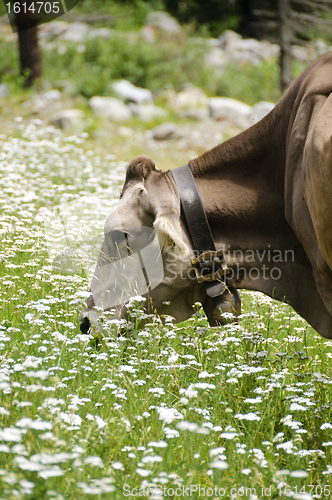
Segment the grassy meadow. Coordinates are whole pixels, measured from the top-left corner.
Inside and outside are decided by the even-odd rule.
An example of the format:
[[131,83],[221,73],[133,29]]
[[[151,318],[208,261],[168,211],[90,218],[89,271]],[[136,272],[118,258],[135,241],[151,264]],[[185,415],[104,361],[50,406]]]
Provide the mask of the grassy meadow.
[[[44,222],[56,206],[69,207],[76,203],[81,217],[101,230],[107,212],[118,197],[124,177],[124,164],[109,154],[99,157],[86,148],[86,134],[67,137],[37,120],[24,127],[18,120],[18,137],[0,135],[0,398],[0,500],[28,499],[39,500],[117,499],[143,497],[153,499],[184,497],[240,499],[291,498],[301,499],[330,498],[332,471],[332,342],[322,338],[288,306],[256,293],[242,292],[243,312],[238,325],[230,324],[222,328],[210,328],[198,305],[190,321],[175,326],[168,317],[164,325],[152,314],[143,329],[138,328],[142,301],[138,296],[131,304],[132,320],[125,325],[125,333],[119,336],[119,326],[110,313],[103,315],[101,334],[82,335],[77,324],[88,290],[88,280],[84,275],[54,270]],[[77,216],[68,211],[68,220],[77,225]],[[86,210],[83,197],[89,197],[91,209]]]

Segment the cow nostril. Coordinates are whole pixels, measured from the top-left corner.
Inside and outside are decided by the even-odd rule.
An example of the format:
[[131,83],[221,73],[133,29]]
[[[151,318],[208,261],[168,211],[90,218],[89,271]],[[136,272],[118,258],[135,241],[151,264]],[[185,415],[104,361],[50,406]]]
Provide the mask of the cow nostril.
[[83,334],[87,334],[91,326],[91,323],[88,317],[86,316],[84,316],[81,320],[80,325],[80,329]]

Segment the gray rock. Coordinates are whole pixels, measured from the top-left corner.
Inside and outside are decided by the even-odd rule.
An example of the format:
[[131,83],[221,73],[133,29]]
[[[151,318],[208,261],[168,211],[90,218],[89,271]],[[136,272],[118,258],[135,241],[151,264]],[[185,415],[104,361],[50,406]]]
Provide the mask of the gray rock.
[[62,35],[69,29],[71,25],[68,22],[64,21],[55,20],[44,24],[41,24],[38,29],[38,36],[40,40],[47,39],[45,40],[51,39],[51,40]]
[[170,122],[169,122],[159,125],[152,129],[152,137],[156,140],[166,140],[173,139],[181,137],[181,136],[175,124]]
[[228,62],[229,58],[226,52],[226,51],[219,47],[213,46],[211,46],[210,50],[206,53],[205,58],[205,62],[209,65],[222,70],[226,64]]
[[210,111],[208,106],[204,107],[192,108],[190,108],[183,110],[179,113],[179,117],[182,118],[186,119],[186,118],[194,120],[204,120],[208,119],[210,115]]
[[113,33],[111,29],[107,28],[94,28],[96,29],[91,29],[88,33],[88,38],[90,39],[97,38],[110,39]]
[[251,107],[244,103],[240,101],[230,98],[220,97],[209,98],[210,115],[217,120],[228,120],[235,121],[248,119],[250,115],[251,111]]
[[213,47],[220,47],[220,40],[217,38],[211,38],[207,39],[203,39],[201,40],[207,42],[208,46]]
[[47,101],[47,100],[43,98],[41,94],[36,94],[36,95],[32,97],[32,99],[25,101],[22,105],[22,107],[29,108],[31,108],[31,112],[35,114],[39,114],[44,112],[48,110],[52,104]]
[[84,114],[82,111],[75,109],[67,109],[58,112],[51,116],[49,120],[51,124],[56,127],[60,128],[66,131],[81,124],[84,116]]
[[116,121],[122,121],[129,120],[132,116],[132,112],[130,108],[122,101],[116,98],[108,97],[94,96],[89,100],[89,104],[93,110],[96,115]]
[[127,126],[119,126],[117,129],[118,134],[123,137],[130,138],[131,138],[136,135],[137,135],[137,131]]
[[52,89],[43,93],[41,97],[48,102],[56,102],[60,100],[61,100],[62,95],[60,91],[57,89]]
[[263,101],[259,101],[261,102],[256,103],[251,109],[249,117],[250,123],[253,124],[257,123],[259,121],[265,116],[275,107],[274,103]]
[[75,89],[75,85],[74,85],[73,81],[69,80],[57,80],[55,83],[58,88],[61,89],[60,92],[63,92],[67,94],[71,94],[74,93]]
[[310,52],[310,48],[309,46],[305,46],[293,45],[291,48],[292,57],[298,61],[304,63],[308,63],[313,59],[312,55],[313,55],[311,50]]
[[237,50],[238,46],[239,43],[242,39],[241,35],[240,35],[235,32],[231,30],[225,30],[219,37],[220,47],[227,52],[232,52],[236,50]]
[[9,93],[9,89],[7,84],[5,83],[1,83],[0,86],[0,98],[4,98],[8,97]]
[[50,110],[55,103],[60,101],[62,96],[61,92],[57,89],[52,89],[40,94],[36,94],[31,100],[24,103],[24,107],[32,107],[31,111],[36,114],[41,114]]
[[177,20],[171,16],[167,12],[158,11],[148,14],[146,21],[146,25],[154,27],[169,34],[178,35],[182,34],[182,30],[181,26]]
[[209,99],[206,94],[201,88],[192,86],[190,85],[182,91],[178,93],[170,94],[169,100],[169,104],[175,109],[179,109],[192,108],[203,106],[208,106]]
[[327,46],[327,45],[324,40],[323,40],[319,38],[313,43],[316,54],[315,58],[316,57],[318,57],[318,56],[323,54],[329,50],[331,50],[331,48]]
[[160,107],[156,106],[152,104],[129,104],[129,106],[135,116],[136,116],[141,120],[145,122],[151,121],[155,119],[159,120],[163,120],[167,119],[168,115],[168,111]]
[[156,35],[156,29],[152,26],[150,26],[146,25],[141,29],[140,34],[141,39],[145,41],[150,43],[154,42]]
[[148,89],[137,87],[127,80],[120,80],[113,83],[112,86],[113,91],[117,94],[118,97],[124,100],[136,103],[136,104],[151,103],[153,102],[153,96],[152,92]]
[[227,56],[228,60],[242,64],[249,62],[253,64],[261,64],[263,60],[268,60],[278,56],[280,49],[277,44],[273,44],[267,41],[259,41],[255,39],[244,39],[238,34],[231,30],[225,30],[219,38],[220,44],[220,48],[224,50]]
[[67,30],[57,38],[59,38],[59,40],[64,40],[74,42],[82,42],[86,41],[89,31],[89,27],[86,23],[80,22],[76,22],[72,24],[71,24]]

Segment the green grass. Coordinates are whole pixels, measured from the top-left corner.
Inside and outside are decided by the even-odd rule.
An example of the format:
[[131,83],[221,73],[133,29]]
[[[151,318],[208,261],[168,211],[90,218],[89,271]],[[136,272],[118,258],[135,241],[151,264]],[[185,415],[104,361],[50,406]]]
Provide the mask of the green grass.
[[155,0],[148,2],[140,0],[121,1],[111,0],[104,1],[102,0],[81,0],[75,8],[71,12],[72,16],[77,16],[90,14],[92,16],[107,14],[107,15],[118,16],[110,20],[99,24],[104,24],[123,31],[135,31],[144,26],[147,14],[155,10],[164,10],[164,5],[162,0]]
[[189,81],[195,84],[203,84],[208,77],[207,68],[203,68],[204,47],[199,47],[189,40],[180,47],[178,43],[171,41],[158,44],[153,44],[139,40],[129,40],[125,33],[115,33],[109,40],[95,39],[86,41],[84,52],[79,52],[77,44],[63,44],[65,52],[60,54],[57,49],[45,50],[43,56],[45,67],[45,78],[56,86],[58,81],[70,79],[74,85],[74,93],[89,97],[96,95],[109,95],[111,91],[111,81],[126,78],[136,85],[149,88],[153,91],[159,91],[172,84],[176,89]]
[[[115,31],[111,38],[106,40],[99,38],[86,41],[84,45],[57,41],[52,45],[45,46],[42,50],[43,74],[43,81],[35,85],[40,91],[44,85],[69,93],[71,97],[80,96],[87,98],[97,95],[112,95],[112,82],[119,79],[127,79],[135,85],[148,88],[156,95],[166,89],[173,88],[178,91],[188,82],[205,90],[208,95],[221,95],[239,99],[251,105],[261,100],[276,102],[280,97],[278,86],[278,67],[275,59],[258,66],[247,65],[242,67],[228,64],[220,77],[213,69],[205,64],[205,56],[208,49],[204,39],[199,42],[192,36],[180,41],[161,38],[152,44],[139,39],[139,37],[129,38],[125,32]],[[9,43],[0,39],[0,79],[9,85],[11,94],[23,98],[26,92],[22,90],[23,81],[19,74],[18,56],[16,44],[12,43],[12,50],[8,50]]]
[[[162,8],[162,2],[157,2],[152,6],[144,2],[139,1],[120,4],[116,2],[99,2],[95,6],[95,13],[113,12],[117,15],[128,13],[135,7],[135,16],[130,15],[118,19],[109,39],[96,38],[88,39],[83,43],[68,43],[56,37],[50,44],[41,43],[43,71],[42,82],[36,82],[35,90],[41,90],[45,88],[58,88],[71,97],[82,97],[86,100],[94,95],[112,95],[112,81],[120,79],[127,79],[135,85],[148,88],[157,96],[166,89],[173,88],[178,91],[188,82],[205,90],[209,96],[220,95],[235,98],[252,105],[261,100],[277,102],[281,95],[279,88],[279,71],[277,60],[264,61],[260,66],[249,64],[242,66],[228,63],[221,74],[204,63],[209,47],[206,39],[193,37],[188,26],[187,34],[182,37],[174,38],[159,34],[154,43],[147,42],[141,39],[138,31],[142,25],[146,14],[152,7],[158,9]],[[23,99],[31,94],[23,89],[23,79],[19,73],[17,42],[0,39],[0,81],[9,84],[11,95]],[[85,0],[77,9],[77,14],[93,12],[93,3]],[[304,69],[304,64],[294,63],[294,77]]]
[[[83,48],[82,44],[59,42],[52,46],[44,47],[42,51],[43,69],[43,81],[36,84],[35,90],[40,90],[44,87],[58,88],[70,97],[83,98],[83,102],[95,95],[113,95],[112,82],[119,79],[127,79],[137,86],[148,88],[155,94],[157,101],[165,89],[173,88],[178,91],[188,82],[203,89],[211,96],[217,95],[231,97],[252,105],[260,101],[277,102],[281,96],[279,88],[279,68],[276,60],[267,61],[258,66],[248,64],[242,67],[229,63],[220,75],[204,63],[207,47],[204,41],[198,42],[191,36],[179,44],[178,41],[164,40],[152,44],[139,39],[129,39],[125,32],[115,32],[109,40],[97,39],[87,40]],[[12,43],[12,50],[8,50],[8,42],[0,40],[0,80],[9,84],[11,95],[22,101],[30,97],[31,91],[22,90],[23,81],[19,74],[17,47]],[[305,66],[294,62],[294,76],[298,76]]]
[[[288,492],[310,492],[310,485],[315,485],[314,493],[324,490],[328,499],[332,470],[331,382],[332,342],[321,338],[290,307],[256,293],[242,292],[243,313],[238,324],[211,329],[198,309],[186,323],[174,325],[168,320],[164,326],[154,315],[142,330],[135,326],[141,317],[140,302],[132,304],[132,318],[121,337],[111,315],[104,315],[101,333],[84,336],[78,330],[78,321],[88,287],[88,279],[74,274],[61,274],[52,268],[42,220],[59,203],[74,218],[72,207],[77,207],[80,219],[101,228],[106,213],[119,193],[124,175],[124,164],[82,150],[84,137],[76,136],[67,139],[52,130],[43,130],[37,122],[21,129],[21,139],[1,136],[0,183],[1,221],[0,280],[0,499],[112,499],[135,498],[132,488],[160,487],[170,489],[164,498],[172,498],[171,488],[192,488],[192,498],[199,498],[195,485],[201,488],[201,498],[215,497],[208,488],[225,488],[224,498],[231,498],[231,489],[238,494],[232,498],[250,498],[247,488],[255,488],[258,498],[286,498]],[[89,195],[96,212],[85,210],[83,195]]]
[[[106,24],[121,30],[130,31],[139,29],[143,26],[148,13],[154,10],[163,10],[163,5],[162,1],[157,0],[148,3],[144,1],[140,0],[125,1],[107,0],[106,2],[102,0],[80,0],[75,7],[71,10],[69,15],[72,17],[78,17],[86,15],[93,17],[101,15],[109,15],[114,16],[114,19],[107,20],[103,23],[97,23],[97,26],[101,24]],[[3,1],[0,5],[0,16],[6,15],[6,9]]]
[[227,65],[221,76],[214,81],[211,85],[216,95],[231,97],[247,103],[251,106],[260,101],[278,102],[282,94],[279,89],[279,69],[276,59],[271,60],[263,62],[260,66],[249,64],[242,66],[231,64]]

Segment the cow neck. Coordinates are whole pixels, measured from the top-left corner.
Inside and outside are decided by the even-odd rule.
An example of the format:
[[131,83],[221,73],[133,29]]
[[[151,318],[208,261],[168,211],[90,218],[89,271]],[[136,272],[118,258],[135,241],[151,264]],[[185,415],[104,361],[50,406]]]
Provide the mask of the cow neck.
[[282,123],[280,106],[277,106],[274,110],[259,122],[248,129],[219,145],[195,159],[188,162],[196,182],[200,179],[216,177],[219,179],[233,175],[240,178],[242,176],[255,175],[259,170],[262,175],[265,173],[268,178],[271,178],[271,164],[275,164],[279,165],[278,171],[274,174],[282,174],[280,166],[284,163],[281,160],[284,154],[284,148],[286,132],[280,125]]
[[[241,212],[246,211],[246,219],[255,218],[259,204],[256,199],[269,192],[279,196],[283,197],[285,164],[284,159],[284,148],[286,132],[280,126],[280,110],[276,109],[255,125],[193,160],[189,161],[189,165],[196,183],[208,219],[211,226],[211,218],[216,219],[216,214],[223,217],[225,204],[228,210],[234,205],[234,217],[241,216]],[[248,199],[247,204],[241,203],[244,198]],[[254,193],[260,193],[254,196],[248,196]],[[272,205],[276,200],[271,198]]]
[[[286,221],[284,211],[284,148],[283,144],[285,140],[283,128],[274,126],[280,122],[280,116],[275,116],[273,112],[260,122],[244,132],[220,145],[189,163],[211,230],[216,248],[224,249],[227,266],[240,265],[250,249],[261,255],[266,247],[273,249],[287,246],[290,229]],[[255,266],[255,262],[249,265],[246,261],[246,265]]]

